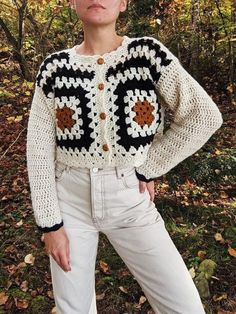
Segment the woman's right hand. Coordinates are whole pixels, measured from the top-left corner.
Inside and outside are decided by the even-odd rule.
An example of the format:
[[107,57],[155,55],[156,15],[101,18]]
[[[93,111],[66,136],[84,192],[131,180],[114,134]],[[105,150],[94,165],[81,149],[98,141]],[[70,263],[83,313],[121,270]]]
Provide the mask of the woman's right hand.
[[62,225],[62,227],[55,231],[51,231],[43,234],[43,240],[45,244],[44,248],[47,254],[51,254],[54,259],[61,268],[65,271],[69,271],[71,270],[70,261],[70,255],[69,240],[66,234],[64,227]]

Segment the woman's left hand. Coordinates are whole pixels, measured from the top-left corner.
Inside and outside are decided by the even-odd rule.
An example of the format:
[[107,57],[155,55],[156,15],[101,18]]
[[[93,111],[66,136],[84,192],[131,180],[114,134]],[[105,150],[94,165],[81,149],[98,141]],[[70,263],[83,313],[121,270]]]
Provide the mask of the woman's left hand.
[[149,191],[151,201],[154,201],[155,194],[154,185],[154,180],[150,181],[151,182],[147,182],[141,181],[139,179],[139,189],[142,194],[145,190],[147,187],[148,193]]

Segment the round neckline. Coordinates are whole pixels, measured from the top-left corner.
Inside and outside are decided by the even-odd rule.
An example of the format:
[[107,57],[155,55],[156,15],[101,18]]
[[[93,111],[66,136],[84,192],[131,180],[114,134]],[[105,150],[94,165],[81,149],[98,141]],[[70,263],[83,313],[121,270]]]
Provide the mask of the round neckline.
[[105,58],[110,56],[115,55],[121,51],[122,51],[128,41],[130,37],[126,35],[124,35],[121,44],[115,49],[109,52],[106,52],[102,54],[96,54],[90,55],[80,54],[76,51],[76,47],[79,45],[76,45],[71,48],[70,47],[70,52],[73,57],[80,59],[80,58],[85,59],[92,59],[100,57]]

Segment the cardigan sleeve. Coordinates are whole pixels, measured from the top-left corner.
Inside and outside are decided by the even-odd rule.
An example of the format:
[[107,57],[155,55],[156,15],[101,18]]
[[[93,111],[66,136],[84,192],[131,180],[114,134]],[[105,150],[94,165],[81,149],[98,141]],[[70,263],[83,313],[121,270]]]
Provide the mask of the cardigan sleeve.
[[52,82],[48,76],[46,64],[42,63],[37,75],[34,93],[29,116],[27,131],[27,143],[26,147],[27,161],[27,168],[30,187],[31,197],[34,216],[36,223],[36,225],[40,231],[47,232],[58,230],[63,224],[58,203],[55,178],[55,122],[53,108],[53,101]]
[[[142,181],[148,182],[157,178],[165,174],[186,158],[198,151],[221,126],[223,122],[222,114],[215,103],[203,88],[184,68],[177,57],[162,43],[155,39],[155,41],[160,49],[160,56],[155,59],[158,79],[155,82],[156,91],[161,105],[170,109],[173,113],[173,118],[168,129],[162,136],[156,133],[149,149],[144,163],[139,166],[135,169],[137,177]],[[168,60],[162,67],[158,67],[162,56],[167,56]]]

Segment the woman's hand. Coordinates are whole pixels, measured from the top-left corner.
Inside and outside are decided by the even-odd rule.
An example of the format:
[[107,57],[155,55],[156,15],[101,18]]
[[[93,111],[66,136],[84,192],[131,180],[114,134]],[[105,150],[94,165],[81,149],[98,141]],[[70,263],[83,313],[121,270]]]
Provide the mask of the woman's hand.
[[43,240],[45,244],[44,248],[47,254],[51,254],[54,259],[57,263],[64,271],[68,271],[71,270],[69,258],[69,240],[66,234],[64,227],[62,225],[62,227],[55,231],[51,231],[43,234]]
[[154,201],[155,194],[154,185],[154,180],[150,181],[151,182],[147,182],[141,181],[139,179],[139,189],[142,194],[145,190],[147,187],[148,193],[149,191],[151,201]]

